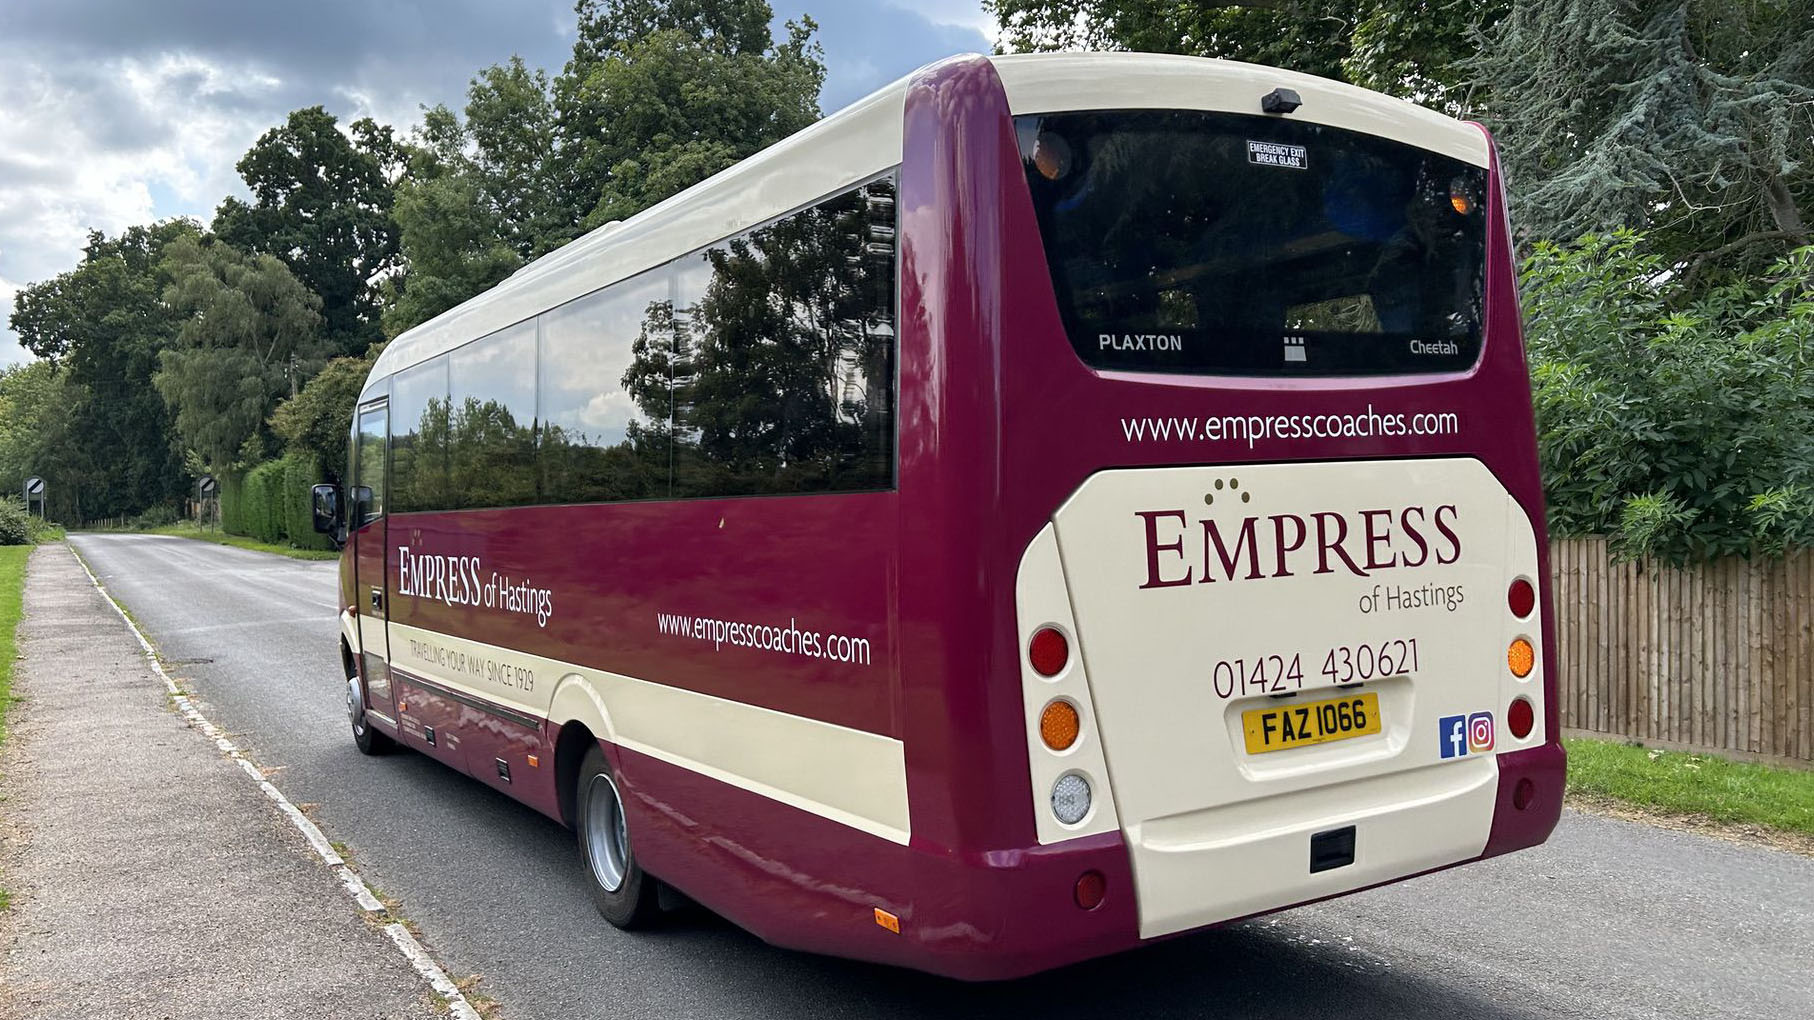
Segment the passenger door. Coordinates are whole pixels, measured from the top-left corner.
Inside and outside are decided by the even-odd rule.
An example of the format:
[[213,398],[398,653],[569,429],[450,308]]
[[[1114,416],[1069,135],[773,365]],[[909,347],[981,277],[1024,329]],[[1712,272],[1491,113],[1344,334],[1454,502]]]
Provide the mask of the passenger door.
[[394,734],[397,729],[388,651],[386,587],[388,547],[387,522],[388,473],[387,447],[388,429],[388,404],[383,400],[359,409],[355,436],[354,469],[348,515],[355,548],[355,600],[361,645],[360,669],[364,682],[368,714],[377,717]]

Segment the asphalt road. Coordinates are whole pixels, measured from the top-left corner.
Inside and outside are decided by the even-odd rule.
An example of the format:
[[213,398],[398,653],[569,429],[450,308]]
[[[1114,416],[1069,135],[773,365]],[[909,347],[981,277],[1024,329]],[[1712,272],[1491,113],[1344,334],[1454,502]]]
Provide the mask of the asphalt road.
[[775,949],[701,910],[684,913],[656,934],[624,935],[598,917],[579,886],[569,832],[468,778],[412,753],[369,759],[354,751],[344,716],[336,649],[335,564],[300,562],[176,538],[82,534],[70,540],[200,697],[208,716],[235,734],[293,801],[317,805],[312,814],[333,839],[344,842],[368,882],[397,899],[450,974],[483,974],[480,990],[501,1002],[503,1020],[603,1017],[972,1017],[1379,1017],[1814,1017],[1814,859],[1598,817],[1568,813],[1549,846],[1012,983],[981,986]]

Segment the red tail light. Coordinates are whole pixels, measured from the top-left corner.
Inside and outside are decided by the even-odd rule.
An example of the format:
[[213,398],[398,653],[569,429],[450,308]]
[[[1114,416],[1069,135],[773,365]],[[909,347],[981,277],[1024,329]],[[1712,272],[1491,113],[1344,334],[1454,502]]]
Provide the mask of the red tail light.
[[1507,713],[1507,725],[1513,736],[1519,739],[1528,737],[1534,726],[1534,709],[1532,703],[1526,698],[1520,697],[1512,700]]
[[1063,633],[1052,627],[1043,627],[1034,633],[1029,644],[1029,658],[1033,667],[1041,676],[1052,677],[1062,671],[1068,663],[1068,642]]
[[1528,617],[1535,608],[1535,590],[1531,582],[1523,578],[1517,578],[1511,584],[1508,591],[1508,607],[1514,616],[1521,619]]

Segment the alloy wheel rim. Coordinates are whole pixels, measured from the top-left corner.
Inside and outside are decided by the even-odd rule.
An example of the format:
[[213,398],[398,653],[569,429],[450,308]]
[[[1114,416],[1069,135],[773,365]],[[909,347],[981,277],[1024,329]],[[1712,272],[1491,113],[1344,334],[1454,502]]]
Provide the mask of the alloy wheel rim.
[[588,861],[595,877],[607,892],[615,892],[624,884],[629,858],[627,829],[617,788],[608,776],[601,774],[592,777],[586,791],[586,841]]

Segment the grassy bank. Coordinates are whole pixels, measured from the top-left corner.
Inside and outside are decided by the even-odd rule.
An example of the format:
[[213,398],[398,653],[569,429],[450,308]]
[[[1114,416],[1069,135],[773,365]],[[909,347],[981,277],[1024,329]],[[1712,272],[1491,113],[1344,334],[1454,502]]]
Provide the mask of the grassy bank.
[[333,560],[338,558],[338,552],[327,550],[304,550],[236,535],[230,535],[215,529],[205,529],[188,522],[180,522],[175,524],[150,529],[148,533],[194,539],[256,551],[275,554],[303,560]]
[[1731,825],[1758,826],[1814,838],[1814,772],[1731,761],[1706,755],[1664,751],[1600,740],[1566,739],[1569,795],[1586,801],[1628,806],[1640,811]]
[[34,546],[0,546],[0,741],[5,737],[5,710],[11,703],[10,685],[17,654],[15,641],[17,629],[21,618],[26,562]]

